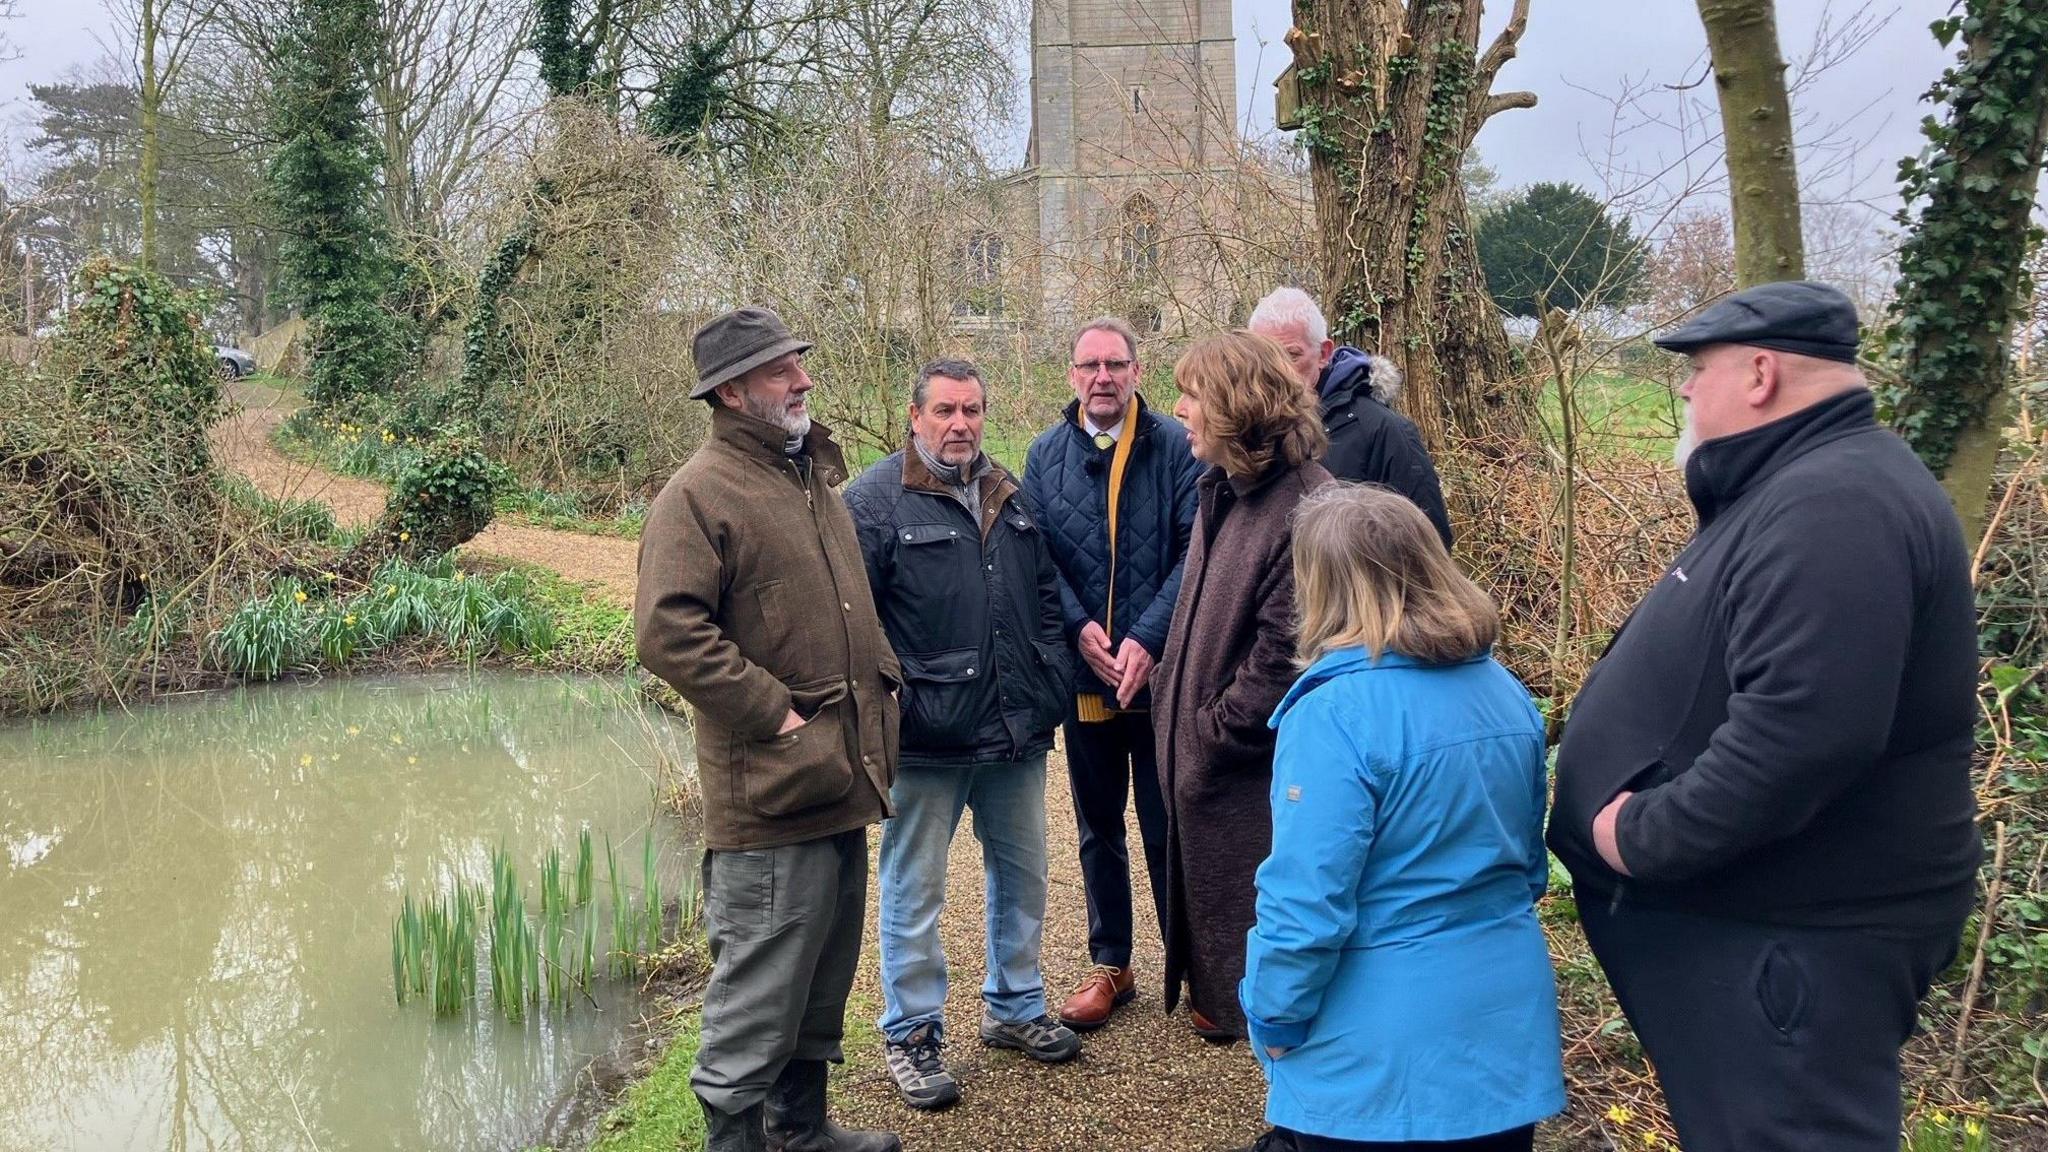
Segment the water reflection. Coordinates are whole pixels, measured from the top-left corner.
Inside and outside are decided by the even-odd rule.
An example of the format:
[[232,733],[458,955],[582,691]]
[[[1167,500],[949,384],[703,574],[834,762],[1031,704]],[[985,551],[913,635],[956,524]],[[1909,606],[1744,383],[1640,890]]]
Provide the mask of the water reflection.
[[517,1026],[480,1011],[462,1020],[432,1021],[424,1004],[394,1005],[389,962],[390,928],[403,888],[447,880],[453,870],[487,885],[491,848],[507,845],[531,888],[548,846],[572,852],[577,829],[587,824],[601,846],[608,832],[637,877],[641,836],[656,834],[666,891],[689,865],[687,847],[652,803],[659,760],[687,767],[687,735],[601,681],[485,675],[260,688],[104,717],[74,717],[0,730],[0,1045],[14,1066],[0,1077],[0,1150],[491,1149],[519,1146],[590,1057],[614,1043],[634,1012],[631,989],[610,982],[569,1011],[536,1012]]

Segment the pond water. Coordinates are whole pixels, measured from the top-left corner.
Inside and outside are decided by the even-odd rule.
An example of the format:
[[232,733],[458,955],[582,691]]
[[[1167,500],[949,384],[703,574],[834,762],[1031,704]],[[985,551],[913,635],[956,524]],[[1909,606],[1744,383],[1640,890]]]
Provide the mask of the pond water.
[[691,770],[687,733],[610,681],[481,673],[252,688],[137,709],[0,728],[0,1104],[0,1152],[403,1149],[427,1152],[520,1149],[537,1140],[592,1058],[630,1040],[639,1006],[635,981],[599,978],[591,1000],[530,1012],[524,1024],[507,1023],[487,1001],[463,1016],[436,1019],[425,1002],[394,1002],[391,929],[404,892],[444,888],[456,873],[489,891],[491,851],[502,844],[516,862],[532,908],[543,855],[558,846],[571,869],[579,828],[593,831],[601,880],[606,835],[637,892],[645,836],[655,836],[665,894],[694,872],[696,855],[677,820],[656,809],[665,771]]

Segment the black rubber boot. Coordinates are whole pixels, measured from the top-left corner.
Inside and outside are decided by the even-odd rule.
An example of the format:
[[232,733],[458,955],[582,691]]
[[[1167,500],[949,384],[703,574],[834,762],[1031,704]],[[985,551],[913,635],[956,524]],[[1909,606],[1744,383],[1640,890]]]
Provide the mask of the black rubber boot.
[[706,1129],[705,1152],[766,1152],[768,1147],[764,1127],[764,1105],[757,1104],[737,1114],[719,1111],[699,1097],[698,1101],[705,1115]]
[[894,1133],[844,1130],[826,1118],[826,1087],[827,1065],[824,1060],[789,1060],[768,1094],[766,1109],[767,1152],[901,1152],[901,1141]]

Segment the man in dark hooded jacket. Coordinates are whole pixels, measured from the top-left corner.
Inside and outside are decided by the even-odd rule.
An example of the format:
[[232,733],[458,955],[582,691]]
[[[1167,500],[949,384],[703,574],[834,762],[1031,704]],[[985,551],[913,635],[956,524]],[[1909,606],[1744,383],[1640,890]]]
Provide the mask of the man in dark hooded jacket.
[[1329,447],[1322,464],[1337,479],[1381,485],[1408,497],[1426,514],[1448,549],[1454,538],[1436,471],[1415,424],[1390,406],[1401,385],[1402,375],[1392,361],[1328,339],[1326,319],[1312,298],[1298,288],[1280,287],[1257,303],[1246,327],[1279,343],[1302,380],[1318,389]]

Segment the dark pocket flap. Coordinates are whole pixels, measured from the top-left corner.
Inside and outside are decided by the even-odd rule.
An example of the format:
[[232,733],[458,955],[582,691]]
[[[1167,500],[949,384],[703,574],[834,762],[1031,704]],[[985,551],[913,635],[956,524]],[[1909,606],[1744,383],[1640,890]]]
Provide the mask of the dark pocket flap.
[[1052,667],[1063,667],[1067,661],[1068,646],[1064,642],[1033,640],[1032,643],[1042,665]]
[[950,683],[970,681],[982,674],[979,648],[962,648],[926,654],[899,653],[898,658],[907,681]]
[[956,526],[937,523],[903,524],[897,530],[899,542],[908,545],[917,545],[946,542],[958,539],[962,534]]
[[847,682],[843,679],[835,678],[790,687],[792,706],[799,715],[807,719],[846,698],[848,694]]

